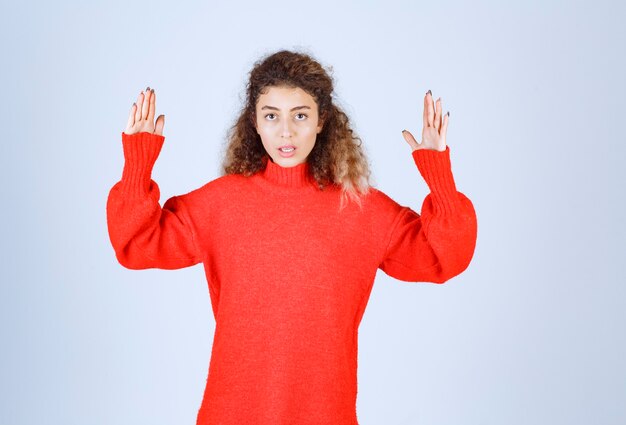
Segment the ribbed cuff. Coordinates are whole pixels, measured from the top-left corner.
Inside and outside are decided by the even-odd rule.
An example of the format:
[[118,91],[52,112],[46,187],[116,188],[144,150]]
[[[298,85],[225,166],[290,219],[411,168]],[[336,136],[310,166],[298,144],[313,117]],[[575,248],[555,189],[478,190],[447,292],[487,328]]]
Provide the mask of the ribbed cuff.
[[429,187],[434,205],[435,209],[440,213],[446,214],[455,210],[459,200],[452,172],[450,158],[450,149],[447,145],[445,151],[440,151],[429,149],[421,149],[412,151],[413,158],[421,174]]
[[158,135],[146,132],[135,133],[131,135],[122,132],[122,139],[125,162],[121,182],[122,191],[130,195],[142,195],[149,191],[152,170],[160,152],[165,139],[163,135]]

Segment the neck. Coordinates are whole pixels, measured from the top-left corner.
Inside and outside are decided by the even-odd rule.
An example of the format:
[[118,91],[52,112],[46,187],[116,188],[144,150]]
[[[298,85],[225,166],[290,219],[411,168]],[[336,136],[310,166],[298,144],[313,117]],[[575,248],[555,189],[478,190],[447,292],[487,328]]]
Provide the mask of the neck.
[[273,184],[289,187],[306,187],[314,184],[314,180],[310,174],[310,168],[307,161],[290,167],[284,167],[274,162],[269,156],[265,156],[263,160],[265,164],[265,169],[261,171],[262,177]]

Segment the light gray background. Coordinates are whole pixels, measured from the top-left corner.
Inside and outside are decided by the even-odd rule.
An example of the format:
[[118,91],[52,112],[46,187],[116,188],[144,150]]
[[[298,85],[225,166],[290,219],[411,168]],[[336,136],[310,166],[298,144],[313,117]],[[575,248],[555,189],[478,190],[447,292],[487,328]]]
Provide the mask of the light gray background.
[[626,422],[626,324],[624,142],[625,9],[622,2],[593,1],[463,2],[361,2],[292,1],[224,2],[61,2],[4,3],[1,8],[2,238],[0,424],[193,424],[204,390],[214,326],[202,265],[177,271],[129,271],[117,263],[107,234],[105,206],[109,188],[120,179],[123,165],[121,138],[131,104],[146,85],[157,89],[157,114],[166,113],[166,141],[152,175],[161,187],[161,200],[191,190],[217,177],[225,135],[242,101],[247,72],[258,57],[280,48],[302,48],[333,68],[338,97],[364,142],[378,187],[400,203],[419,211],[427,190],[400,132],[404,128],[421,135],[423,94],[430,88],[451,113],[448,138],[456,184],[475,204],[479,226],[476,253],[467,271],[443,285],[400,282],[379,271],[360,330],[358,416],[361,424],[621,424]]

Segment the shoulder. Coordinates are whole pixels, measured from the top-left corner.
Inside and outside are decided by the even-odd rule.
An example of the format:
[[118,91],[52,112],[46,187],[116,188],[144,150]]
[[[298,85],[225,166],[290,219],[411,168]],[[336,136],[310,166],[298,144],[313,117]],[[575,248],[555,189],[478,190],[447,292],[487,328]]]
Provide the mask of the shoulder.
[[407,214],[420,217],[420,214],[413,210],[411,207],[400,204],[380,189],[370,187],[370,191],[366,198],[366,203],[369,216],[375,227],[382,229],[393,229],[400,219]]
[[245,187],[249,185],[249,181],[247,177],[237,174],[227,174],[214,179],[206,183],[201,186],[186,193],[176,196],[186,204],[190,206],[206,206],[207,202],[213,203],[219,199],[232,197],[233,193],[240,193]]
[[397,214],[401,209],[405,208],[380,189],[370,186],[369,191],[367,195],[365,195],[365,200],[370,209],[382,213]]

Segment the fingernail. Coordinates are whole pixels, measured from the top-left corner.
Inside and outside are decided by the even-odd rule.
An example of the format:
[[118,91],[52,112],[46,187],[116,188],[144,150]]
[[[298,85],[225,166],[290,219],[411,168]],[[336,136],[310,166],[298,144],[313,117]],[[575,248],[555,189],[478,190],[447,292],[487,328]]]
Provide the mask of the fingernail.
[[403,129],[402,132],[403,133],[405,133],[407,131]]
[[149,85],[146,89],[146,91],[149,91],[150,89]]
[[450,116],[450,112],[448,110],[447,115]]
[[432,93],[430,89],[429,89],[426,94],[431,94],[432,96]]

